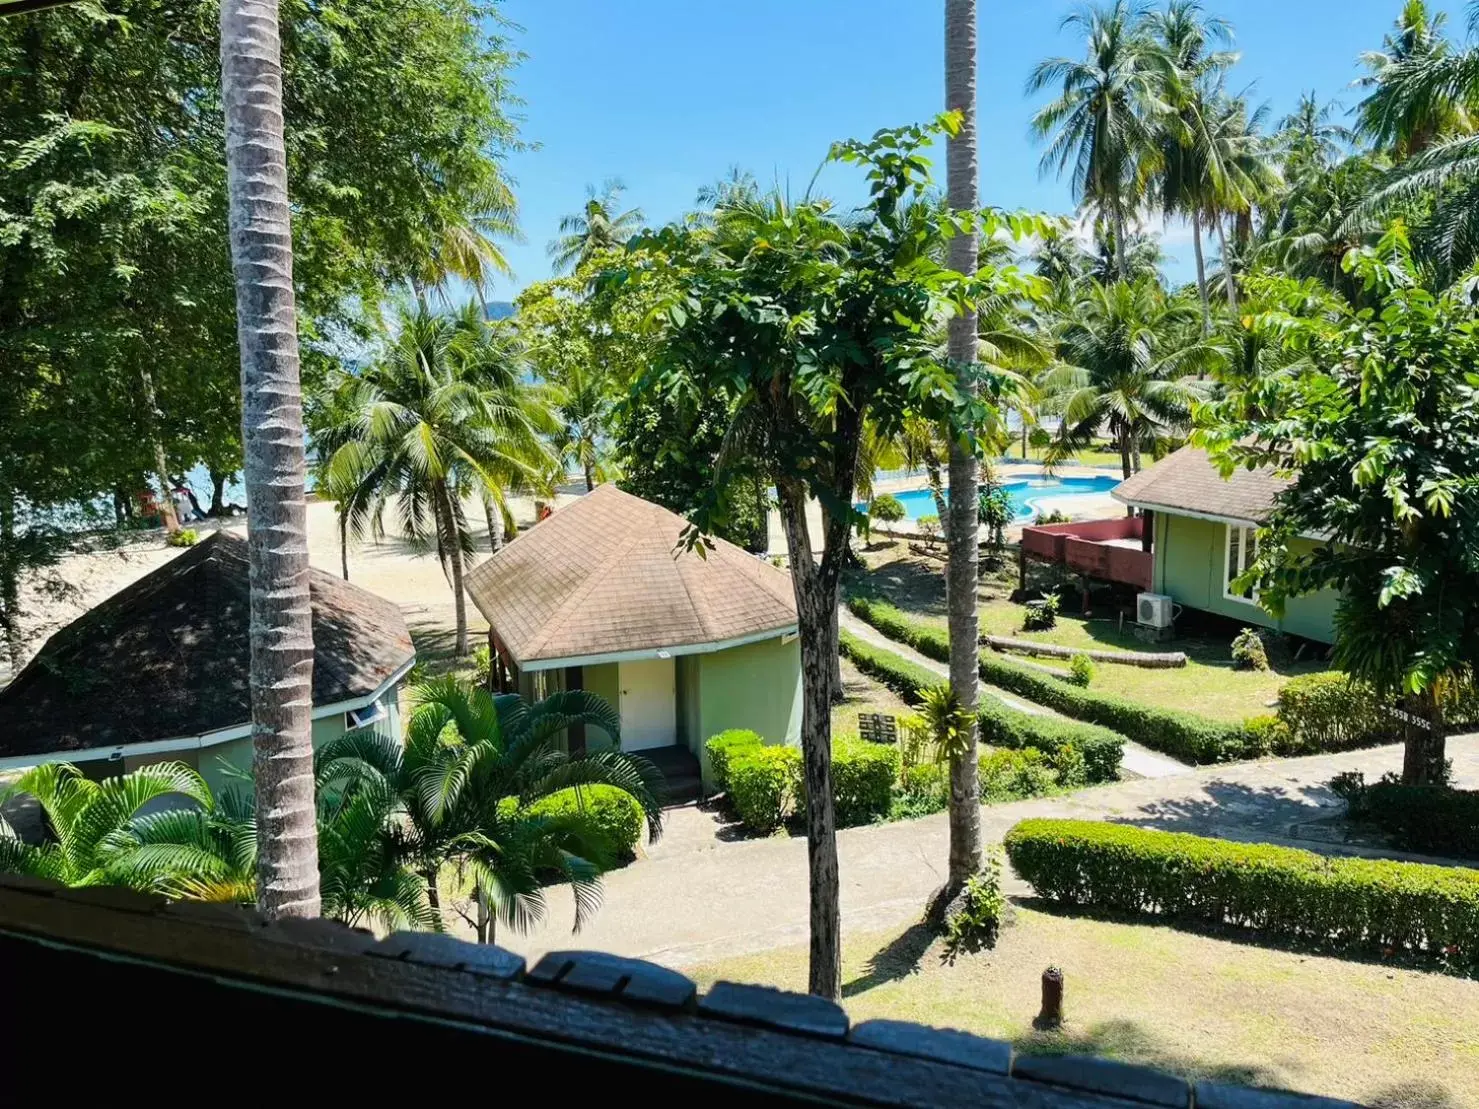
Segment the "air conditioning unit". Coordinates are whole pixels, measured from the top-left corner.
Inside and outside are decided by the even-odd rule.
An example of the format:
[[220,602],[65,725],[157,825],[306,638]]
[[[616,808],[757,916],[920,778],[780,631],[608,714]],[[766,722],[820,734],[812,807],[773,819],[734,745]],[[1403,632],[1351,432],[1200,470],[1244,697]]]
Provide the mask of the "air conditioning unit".
[[1145,626],[1160,629],[1171,627],[1174,619],[1173,600],[1170,596],[1150,593],[1140,593],[1137,598],[1137,622]]

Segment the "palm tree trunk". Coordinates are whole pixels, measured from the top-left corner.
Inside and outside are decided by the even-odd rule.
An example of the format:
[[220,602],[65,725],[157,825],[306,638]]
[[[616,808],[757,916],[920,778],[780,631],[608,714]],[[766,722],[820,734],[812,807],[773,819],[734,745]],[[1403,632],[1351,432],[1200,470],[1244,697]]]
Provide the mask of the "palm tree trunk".
[[1199,210],[1193,209],[1192,214],[1193,245],[1196,264],[1197,282],[1203,317],[1203,335],[1210,335],[1212,330],[1210,307],[1210,300],[1207,283],[1201,231],[1201,219]]
[[814,559],[805,512],[805,494],[794,480],[784,479],[777,482],[797,610],[803,674],[803,712],[801,736],[807,804],[806,811],[810,905],[809,992],[837,1000],[841,990],[839,877],[831,769],[828,626],[836,614],[837,590],[826,585]]
[[[1133,475],[1130,439],[1130,433],[1127,427],[1122,426],[1115,432],[1121,457],[1123,478],[1127,480]],[[1127,507],[1126,516],[1134,517],[1136,510],[1132,507]]]
[[[950,778],[948,883],[953,893],[981,868],[982,843],[976,714],[979,697],[979,623],[977,586],[979,557],[978,462],[959,435],[950,435],[947,606],[950,641],[950,684],[965,719],[969,720],[967,742],[951,759]],[[947,186],[949,206],[956,212],[974,212],[979,206],[976,110],[977,14],[975,0],[946,0],[945,50],[946,108],[961,114],[961,129],[947,143]],[[958,315],[949,322],[948,352],[956,366],[972,366],[977,360],[977,317],[974,313]],[[977,270],[978,244],[975,230],[950,239],[949,267],[970,278]]]
[[231,256],[236,289],[243,402],[243,426],[250,576],[250,689],[258,844],[258,909],[269,918],[319,915],[320,903],[311,727],[313,649],[304,491],[306,473],[292,251],[282,111],[282,77],[277,0],[222,0],[220,15],[223,107],[225,120]]
[[344,505],[336,505],[338,518],[338,532],[341,561],[341,572],[343,580],[350,581],[348,557],[348,531],[349,517]]
[[1117,271],[1117,279],[1123,281],[1129,281],[1125,240],[1125,222],[1122,201],[1117,197],[1113,206],[1113,215],[1115,242],[1115,255]]
[[13,492],[8,489],[0,493],[0,627],[12,677],[21,670],[22,652],[19,625],[19,560],[16,554],[15,519],[15,500]]
[[949,517],[948,505],[945,494],[939,459],[932,448],[925,450],[923,458],[928,482],[936,508],[936,514],[942,530],[946,532],[948,539]]
[[441,551],[448,569],[454,596],[456,635],[454,651],[457,657],[464,657],[469,650],[464,579],[463,549],[452,498],[455,496],[444,481],[438,481],[434,490],[435,512],[438,517],[437,529]]
[[487,526],[490,554],[497,554],[501,549],[503,542],[503,523],[501,510],[492,502],[491,498],[483,497],[483,509]]
[[584,466],[584,473],[587,490],[587,492],[593,491],[595,487],[595,483],[593,469],[593,464],[588,460]]
[[1230,307],[1236,317],[1239,313],[1239,301],[1236,278],[1228,248],[1228,244],[1220,212],[1214,213],[1214,220],[1219,240],[1227,295]]

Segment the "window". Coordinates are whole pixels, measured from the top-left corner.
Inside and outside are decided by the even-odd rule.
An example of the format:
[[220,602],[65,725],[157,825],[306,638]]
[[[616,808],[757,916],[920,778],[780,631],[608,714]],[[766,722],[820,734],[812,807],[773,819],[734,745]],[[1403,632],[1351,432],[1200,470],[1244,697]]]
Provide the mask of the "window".
[[1250,587],[1240,591],[1234,587],[1234,582],[1251,567],[1257,556],[1257,528],[1228,524],[1226,528],[1226,553],[1224,573],[1224,598],[1256,605],[1258,599],[1257,590]]
[[348,711],[345,718],[346,728],[352,730],[365,727],[379,722],[387,718],[388,713],[382,701],[377,700],[361,708]]

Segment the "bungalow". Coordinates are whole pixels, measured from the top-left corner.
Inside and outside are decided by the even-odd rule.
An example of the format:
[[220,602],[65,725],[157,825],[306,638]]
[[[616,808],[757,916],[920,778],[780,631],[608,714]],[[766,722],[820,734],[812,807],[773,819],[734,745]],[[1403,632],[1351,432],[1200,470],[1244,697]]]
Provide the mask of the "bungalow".
[[[249,692],[249,579],[245,539],[221,530],[108,599],[53,635],[35,657],[0,694],[0,771],[66,760],[91,776],[121,773],[161,761],[180,761],[197,768],[215,791],[231,783],[252,765]],[[416,657],[403,616],[396,605],[329,574],[314,569],[310,581],[313,622],[313,741],[316,747],[356,727],[373,726],[399,738],[399,690]]]
[[[1153,595],[1168,597],[1173,605],[1220,615],[1247,624],[1274,629],[1323,643],[1332,642],[1337,594],[1331,591],[1289,599],[1283,618],[1276,618],[1259,604],[1256,591],[1236,589],[1234,583],[1252,562],[1257,552],[1257,530],[1272,511],[1276,498],[1290,483],[1270,470],[1240,470],[1225,479],[1203,451],[1188,447],[1177,451],[1121,483],[1111,496],[1140,513],[1137,517],[1025,528],[1023,538],[1023,554],[1060,562],[1093,578],[1120,583]],[[1315,540],[1298,540],[1312,548]]]
[[[619,712],[621,749],[644,752],[676,783],[697,787],[698,776],[709,777],[703,746],[710,736],[728,729],[751,729],[772,743],[798,742],[801,716],[801,673],[796,614],[789,575],[719,538],[701,553],[677,550],[687,520],[607,483],[551,515],[469,573],[466,591],[488,622],[495,673],[500,686],[538,697],[560,689],[585,689],[600,694]],[[611,745],[613,738],[594,728],[589,735],[574,729],[568,742],[592,748]]]

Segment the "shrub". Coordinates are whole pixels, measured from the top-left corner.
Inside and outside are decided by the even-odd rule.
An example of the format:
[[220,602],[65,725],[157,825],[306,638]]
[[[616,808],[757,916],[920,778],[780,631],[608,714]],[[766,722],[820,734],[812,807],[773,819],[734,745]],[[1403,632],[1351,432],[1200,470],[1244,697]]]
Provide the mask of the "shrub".
[[925,538],[932,547],[941,530],[941,522],[938,515],[930,514],[918,518],[916,522],[918,528]]
[[763,738],[754,731],[734,729],[719,733],[709,739],[704,745],[709,757],[711,774],[716,790],[722,792],[728,790],[728,774],[731,761],[742,751],[763,746]]
[[626,861],[634,857],[646,823],[646,816],[640,803],[628,793],[614,786],[602,784],[595,784],[561,790],[530,805],[529,812],[534,815],[554,816],[582,810],[617,858]]
[[1055,594],[1050,594],[1040,600],[1026,603],[1023,621],[1023,631],[1049,630],[1056,626],[1056,619],[1059,608],[1059,597]]
[[1077,788],[1088,784],[1088,773],[1084,756],[1069,743],[1062,747],[1049,758],[1059,787],[1064,788]]
[[1347,675],[1338,671],[1328,671],[1293,678],[1282,687],[1279,694],[1278,714],[1292,732],[1297,749],[1304,751],[1338,751],[1377,744],[1393,737],[1397,729],[1396,721],[1376,694],[1363,684],[1351,681]]
[[1155,914],[1187,922],[1255,929],[1270,937],[1312,943],[1334,951],[1367,954],[1398,952],[1460,972],[1479,975],[1479,873],[1466,869],[1356,858],[1326,858],[1307,851],[1264,844],[1246,844],[1097,822],[1028,819],[1015,826],[1005,838],[1006,851],[1016,872],[1042,896],[1066,904],[1120,912]]
[[899,788],[890,808],[889,818],[894,820],[915,818],[944,810],[948,807],[949,792],[946,769],[938,763],[923,763],[903,769],[901,773]]
[[[1117,780],[1123,753],[1124,738],[1105,728],[1012,709],[988,694],[982,696],[979,716],[981,742],[991,746],[1015,749],[1034,747],[1050,754],[1070,743],[1083,755],[1091,784]],[[840,647],[860,671],[874,678],[913,704],[921,702],[924,690],[937,686],[943,681],[938,675],[887,650],[864,642],[844,631],[840,633]]]
[[473,681],[478,688],[488,688],[491,679],[492,659],[490,647],[485,643],[475,648],[472,654],[472,661],[474,670]]
[[[1108,693],[1081,689],[1010,660],[984,653],[980,660],[980,674],[987,683],[1006,689],[1067,716],[1102,726],[1153,749],[1196,763],[1209,763],[1242,757],[1247,740],[1241,725],[1211,720],[1186,711],[1156,708]],[[848,605],[853,612],[889,637],[901,640],[927,656],[946,662],[949,657],[948,634],[916,623],[892,605],[864,598],[851,598]]]
[[200,538],[199,533],[193,529],[184,528],[169,534],[166,539],[167,545],[179,548],[187,548],[196,545]]
[[862,824],[885,818],[889,813],[896,783],[900,774],[900,754],[896,746],[866,742],[854,737],[840,737],[833,742],[832,759],[833,788],[836,819],[839,825]]
[[904,519],[907,514],[902,503],[897,497],[887,494],[883,494],[873,499],[869,509],[869,514],[872,518],[884,523],[895,523]]
[[979,763],[981,791],[984,800],[997,801],[1034,797],[1050,792],[1056,784],[1056,778],[1049,762],[1042,752],[1034,748],[1019,750],[996,750],[983,753]]
[[1091,657],[1083,653],[1079,653],[1071,656],[1068,681],[1081,688],[1086,688],[1090,686],[1095,674],[1095,665]]
[[1330,781],[1331,789],[1347,801],[1349,818],[1372,824],[1391,836],[1396,845],[1406,850],[1479,860],[1479,791],[1454,789],[1440,785],[1408,786],[1391,776],[1368,786],[1359,772],[1348,772]]
[[1231,655],[1235,669],[1246,670],[1267,671],[1270,667],[1263,639],[1258,631],[1251,628],[1243,628],[1232,642]]
[[1000,860],[993,848],[984,857],[982,870],[968,879],[962,891],[960,907],[945,920],[945,958],[952,962],[961,952],[973,952],[994,946],[1000,927],[1006,901],[1001,889]]
[[1015,749],[1036,748],[1053,757],[1064,747],[1072,746],[1083,761],[1087,783],[1099,783],[1117,780],[1123,755],[1124,738],[1107,729],[1053,717],[1027,714],[1011,708],[992,698],[984,697],[980,714],[981,742],[996,747]]
[[780,827],[793,811],[800,792],[801,770],[801,755],[798,748],[787,746],[761,746],[752,749],[746,748],[730,759],[727,772],[729,800],[742,823],[753,832],[767,834]]
[[1045,526],[1072,522],[1072,517],[1063,511],[1055,509],[1049,512],[1038,512],[1033,522],[1037,526]]
[[1243,726],[1246,736],[1246,754],[1251,756],[1282,755],[1293,753],[1297,746],[1292,731],[1284,721],[1277,716],[1265,714],[1245,720]]

